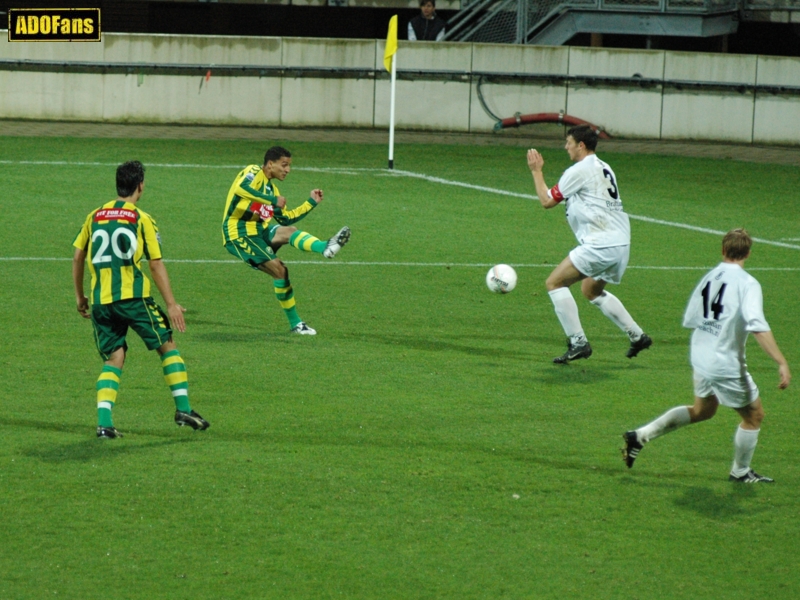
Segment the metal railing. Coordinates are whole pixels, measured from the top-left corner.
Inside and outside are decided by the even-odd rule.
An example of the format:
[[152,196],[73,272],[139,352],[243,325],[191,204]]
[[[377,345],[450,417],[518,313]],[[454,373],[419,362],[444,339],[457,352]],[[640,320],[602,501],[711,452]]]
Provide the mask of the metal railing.
[[696,15],[713,17],[718,14],[743,13],[747,11],[775,10],[800,11],[800,0],[474,0],[462,3],[463,8],[448,21],[445,40],[458,41],[491,42],[524,44],[531,38],[531,34],[541,29],[558,16],[571,11],[594,11],[610,13],[639,13],[671,15]]

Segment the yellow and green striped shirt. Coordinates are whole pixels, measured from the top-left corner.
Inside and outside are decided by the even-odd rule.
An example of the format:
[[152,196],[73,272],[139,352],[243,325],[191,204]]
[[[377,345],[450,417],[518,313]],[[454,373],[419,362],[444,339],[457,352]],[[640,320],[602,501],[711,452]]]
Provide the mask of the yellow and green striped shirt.
[[162,258],[159,235],[155,220],[131,203],[114,200],[89,213],[72,246],[87,252],[86,260],[91,276],[91,292],[92,304],[108,304],[121,300],[150,297],[150,280],[141,269],[141,259],[156,260]]
[[276,185],[266,177],[261,166],[250,165],[238,173],[228,192],[222,223],[223,245],[233,240],[245,237],[259,236],[273,218],[281,225],[289,225],[302,219],[316,206],[316,202],[310,198],[293,210],[279,209],[276,204],[280,193]]

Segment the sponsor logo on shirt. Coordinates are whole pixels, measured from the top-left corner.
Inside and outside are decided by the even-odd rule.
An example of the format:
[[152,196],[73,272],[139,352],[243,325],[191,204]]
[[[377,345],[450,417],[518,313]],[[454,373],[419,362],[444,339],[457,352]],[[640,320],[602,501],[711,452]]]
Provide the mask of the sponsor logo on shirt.
[[717,337],[721,334],[722,326],[718,321],[714,320],[704,320],[702,324],[697,329],[711,334]]
[[124,221],[135,224],[138,220],[138,214],[134,211],[122,208],[114,208],[110,209],[101,209],[96,212],[94,218],[94,222],[117,220],[118,221]]
[[265,204],[253,201],[249,208],[250,211],[259,215],[261,219],[265,221],[269,220],[273,217],[274,211],[273,205]]

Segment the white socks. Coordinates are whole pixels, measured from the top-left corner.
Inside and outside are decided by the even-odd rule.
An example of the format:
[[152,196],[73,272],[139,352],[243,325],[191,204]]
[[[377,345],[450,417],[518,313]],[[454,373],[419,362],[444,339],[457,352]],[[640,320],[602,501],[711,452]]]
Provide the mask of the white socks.
[[690,418],[689,407],[685,406],[680,406],[671,409],[650,423],[636,430],[637,438],[640,443],[646,443],[655,438],[679,428],[690,423]]
[[746,430],[739,426],[734,437],[734,459],[731,474],[737,477],[740,477],[748,473],[750,469],[750,463],[756,447],[760,429],[758,430]]
[[[642,444],[690,423],[689,407],[681,406],[671,409],[650,423],[636,430],[637,440]],[[742,477],[750,471],[750,465],[757,443],[760,430],[747,430],[739,426],[734,437],[734,459],[731,474],[736,477]]]
[[603,291],[599,296],[590,302],[599,308],[603,313],[607,317],[629,336],[631,341],[635,341],[639,339],[644,332],[633,319],[619,299],[608,291]]
[[562,287],[549,292],[550,298],[554,306],[556,314],[561,324],[565,334],[568,336],[572,344],[581,344],[586,342],[586,338],[580,322],[577,305],[568,287]]

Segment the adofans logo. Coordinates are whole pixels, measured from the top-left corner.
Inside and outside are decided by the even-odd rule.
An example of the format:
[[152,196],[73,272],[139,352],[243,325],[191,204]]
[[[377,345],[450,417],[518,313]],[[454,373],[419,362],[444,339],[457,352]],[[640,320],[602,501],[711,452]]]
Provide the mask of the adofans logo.
[[27,41],[101,41],[100,34],[100,8],[72,9],[29,9],[9,8],[8,13],[8,42]]

